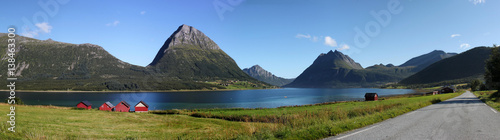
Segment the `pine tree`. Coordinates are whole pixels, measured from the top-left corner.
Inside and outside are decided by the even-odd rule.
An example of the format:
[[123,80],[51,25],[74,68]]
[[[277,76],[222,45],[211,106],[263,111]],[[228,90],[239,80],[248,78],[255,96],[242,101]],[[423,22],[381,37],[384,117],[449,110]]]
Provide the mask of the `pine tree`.
[[498,46],[496,45],[493,46],[490,57],[486,62],[486,67],[485,78],[487,86],[488,86],[495,89],[500,90],[500,51]]

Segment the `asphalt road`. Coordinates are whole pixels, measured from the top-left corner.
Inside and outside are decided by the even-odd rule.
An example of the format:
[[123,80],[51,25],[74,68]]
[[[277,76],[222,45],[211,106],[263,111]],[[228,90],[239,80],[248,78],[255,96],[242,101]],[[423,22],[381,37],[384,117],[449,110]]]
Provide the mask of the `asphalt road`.
[[433,139],[441,140],[445,139],[450,140],[468,140],[472,139],[483,140],[491,139],[500,140],[500,113],[485,104],[472,94],[472,93],[468,91],[457,97],[413,111],[391,119],[369,126],[355,130],[333,137],[326,138],[333,140],[339,139],[348,140],[352,139],[357,140],[367,139],[371,140],[376,139],[403,140],[416,139],[420,140]]

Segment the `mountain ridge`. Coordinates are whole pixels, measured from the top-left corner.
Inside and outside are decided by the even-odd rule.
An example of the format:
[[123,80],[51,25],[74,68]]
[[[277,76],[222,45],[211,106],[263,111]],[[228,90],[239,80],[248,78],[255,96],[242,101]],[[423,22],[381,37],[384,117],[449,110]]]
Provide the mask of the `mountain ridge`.
[[292,79],[288,79],[280,77],[279,77],[264,69],[260,66],[259,65],[255,65],[249,68],[244,68],[243,71],[252,77],[260,81],[264,82],[277,86],[282,86],[288,84],[294,80]]
[[456,53],[447,53],[441,50],[434,50],[434,51],[415,57],[412,58],[399,66],[400,67],[413,66],[417,67],[413,69],[416,73],[417,72],[436,62],[446,58],[452,57],[453,56],[458,54]]
[[[212,89],[224,89],[228,86],[220,84],[229,81],[247,81],[253,88],[260,87],[267,87],[268,85],[259,82],[245,73],[239,68],[234,60],[219,48],[216,43],[209,38],[200,31],[193,27],[186,25],[181,25],[166,41],[155,58],[150,65],[144,67],[131,64],[123,61],[115,57],[100,46],[88,43],[80,44],[74,44],[55,41],[51,39],[42,40],[16,35],[16,49],[18,52],[15,57],[17,61],[17,69],[16,69],[18,80],[21,84],[15,89],[24,90],[90,90],[94,91],[111,90],[151,90]],[[1,58],[6,59],[7,41],[7,37],[5,33],[0,35],[0,48]],[[210,82],[200,82],[202,81],[219,81],[218,85]],[[7,73],[6,69],[0,69],[0,73]],[[0,64],[6,65],[7,61],[2,61]],[[198,71],[189,71],[191,68]]]
[[485,62],[489,57],[490,52],[491,54],[491,48],[482,46],[483,47],[476,47],[454,56],[437,62],[432,64],[424,69],[400,81],[399,84],[408,85],[436,84],[437,85],[440,83],[458,83],[469,82],[475,79],[481,79],[485,71]]

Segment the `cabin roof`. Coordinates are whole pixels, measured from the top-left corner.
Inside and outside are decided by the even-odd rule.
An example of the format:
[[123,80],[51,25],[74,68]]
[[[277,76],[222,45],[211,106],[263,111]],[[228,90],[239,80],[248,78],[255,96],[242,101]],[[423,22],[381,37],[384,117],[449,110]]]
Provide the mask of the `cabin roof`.
[[146,104],[146,103],[141,100],[140,102],[135,105],[136,106],[141,103],[148,108],[150,107]]
[[365,99],[367,97],[375,97],[375,95],[379,96],[378,95],[377,93],[366,93],[365,95]]
[[105,103],[105,104],[112,108],[114,107],[114,105],[108,101],[106,102]]
[[92,104],[90,102],[86,101],[82,101],[80,102],[87,106],[91,106]]
[[126,107],[130,107],[130,106],[126,101],[122,101],[118,104],[123,103]]

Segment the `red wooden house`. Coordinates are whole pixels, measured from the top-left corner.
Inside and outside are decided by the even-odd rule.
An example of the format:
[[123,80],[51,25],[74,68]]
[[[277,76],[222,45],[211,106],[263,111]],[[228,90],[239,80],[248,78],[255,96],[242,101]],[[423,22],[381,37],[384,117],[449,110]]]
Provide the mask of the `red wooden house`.
[[377,101],[378,99],[378,94],[376,93],[366,93],[365,96],[365,101]]
[[99,107],[99,110],[112,111],[114,111],[115,106],[108,101],[109,102],[106,102]]
[[115,111],[120,112],[129,112],[130,110],[130,106],[127,102],[123,101],[122,101],[115,106]]
[[453,88],[447,87],[445,87],[441,89],[441,93],[454,93],[455,91],[455,89]]
[[86,101],[82,101],[76,105],[78,109],[79,108],[91,109],[92,104],[90,102]]
[[135,112],[148,112],[148,109],[149,107],[145,102],[141,101],[135,105]]

